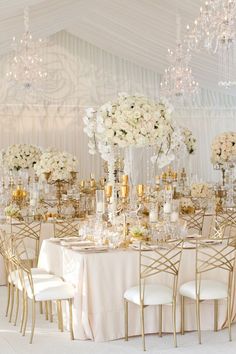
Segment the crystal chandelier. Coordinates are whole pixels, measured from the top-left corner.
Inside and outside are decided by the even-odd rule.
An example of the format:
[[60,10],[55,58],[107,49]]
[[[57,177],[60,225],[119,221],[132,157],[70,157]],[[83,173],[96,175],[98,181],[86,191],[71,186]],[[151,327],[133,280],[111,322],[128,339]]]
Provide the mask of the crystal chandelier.
[[43,83],[48,76],[46,69],[45,71],[43,60],[40,54],[40,50],[44,47],[44,43],[42,39],[39,39],[34,41],[30,32],[29,27],[29,9],[27,6],[24,10],[24,32],[22,38],[18,42],[14,36],[12,46],[13,54],[9,62],[9,68],[6,74],[6,76],[10,83],[19,86],[24,89],[28,90],[30,89],[37,90],[41,88]]
[[189,99],[199,92],[199,87],[193,76],[191,67],[189,65],[191,59],[190,50],[184,48],[180,40],[180,19],[181,18],[177,17],[177,46],[175,51],[168,50],[168,56],[167,58],[170,64],[168,68],[165,69],[160,86],[160,95],[166,97],[173,101],[181,99]]
[[232,81],[233,67],[235,60],[236,34],[236,0],[210,0],[205,2],[204,6],[200,7],[200,13],[198,17],[194,22],[193,27],[187,26],[186,42],[191,50],[197,50],[204,49],[213,54],[218,54],[219,80],[218,85],[227,88],[236,85],[236,81]]

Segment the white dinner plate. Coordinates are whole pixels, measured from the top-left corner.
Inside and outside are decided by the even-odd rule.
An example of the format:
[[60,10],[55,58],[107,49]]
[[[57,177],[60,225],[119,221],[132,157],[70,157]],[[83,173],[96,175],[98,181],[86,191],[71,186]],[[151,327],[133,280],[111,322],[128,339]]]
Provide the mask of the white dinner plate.
[[85,253],[88,252],[86,253],[91,253],[96,252],[96,253],[100,252],[104,252],[108,251],[108,247],[106,246],[71,246],[72,250]]

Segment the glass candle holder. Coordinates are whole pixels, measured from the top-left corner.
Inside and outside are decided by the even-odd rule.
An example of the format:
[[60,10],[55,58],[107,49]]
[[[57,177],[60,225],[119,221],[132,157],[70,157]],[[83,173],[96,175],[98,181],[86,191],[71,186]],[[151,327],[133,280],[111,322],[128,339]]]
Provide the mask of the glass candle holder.
[[99,214],[103,214],[104,212],[104,204],[105,206],[104,199],[104,191],[102,190],[96,190],[96,213]]

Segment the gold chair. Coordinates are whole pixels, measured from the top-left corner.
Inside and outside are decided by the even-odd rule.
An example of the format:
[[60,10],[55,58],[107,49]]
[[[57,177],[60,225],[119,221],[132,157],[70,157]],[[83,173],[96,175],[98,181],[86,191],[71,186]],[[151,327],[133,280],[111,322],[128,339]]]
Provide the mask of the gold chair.
[[180,216],[181,219],[186,221],[188,230],[191,233],[195,233],[202,234],[204,220],[205,214],[205,209],[200,209],[198,210],[197,210],[193,213],[187,214],[181,213]]
[[[181,297],[181,333],[184,334],[184,300],[186,297],[195,301],[196,307],[196,315],[198,335],[199,343],[201,343],[200,314],[200,305],[201,301],[214,300],[214,328],[217,332],[218,322],[218,299],[227,299],[227,310],[229,334],[229,339],[231,342],[231,305],[232,283],[235,262],[236,238],[224,238],[221,243],[209,244],[208,240],[195,240],[196,250],[196,259],[195,280],[182,284],[179,290]],[[223,270],[228,275],[228,279],[227,283],[217,280],[202,279],[203,276],[214,270]]]
[[[162,336],[162,306],[166,304],[172,304],[173,327],[174,341],[174,345],[177,346],[176,331],[176,306],[177,284],[183,244],[182,240],[178,240],[158,245],[154,249],[153,247],[144,245],[140,242],[139,257],[139,285],[126,290],[124,294],[125,322],[125,340],[128,341],[128,303],[130,302],[140,306],[141,326],[141,331],[144,351],[146,350],[145,343],[144,314],[144,308],[148,306],[159,306],[159,335]],[[146,281],[151,278],[159,275],[161,273],[167,273],[172,277],[173,281],[172,287],[170,287],[159,283],[154,278],[155,282],[147,284]]]
[[27,254],[26,248],[24,248],[24,241],[14,239],[12,246],[11,255],[8,259],[14,270],[13,273],[15,278],[14,283],[17,288],[23,292],[23,307],[22,324],[21,324],[23,335],[25,335],[28,317],[28,299],[32,300],[32,321],[30,343],[33,341],[36,317],[36,303],[45,302],[51,304],[52,301],[56,301],[59,309],[58,315],[59,327],[63,332],[63,324],[61,302],[63,300],[68,300],[69,304],[70,324],[70,329],[71,339],[74,340],[72,313],[72,301],[74,297],[74,289],[73,285],[64,281],[60,278],[51,274],[43,274],[39,272],[35,272],[30,266],[30,259],[27,263],[23,260]]
[[55,220],[54,227],[54,236],[55,238],[74,237],[79,237],[79,221],[77,221],[73,219],[68,219],[70,220],[56,221]]

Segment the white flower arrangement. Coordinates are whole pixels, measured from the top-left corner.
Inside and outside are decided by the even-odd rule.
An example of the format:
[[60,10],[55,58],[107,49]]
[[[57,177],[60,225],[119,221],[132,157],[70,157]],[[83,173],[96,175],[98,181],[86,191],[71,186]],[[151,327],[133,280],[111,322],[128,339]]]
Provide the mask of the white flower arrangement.
[[86,115],[83,119],[85,125],[84,132],[88,135],[89,141],[89,153],[95,154],[97,150],[101,153],[103,159],[108,161],[114,147],[124,148],[130,146],[157,146],[157,152],[151,161],[158,163],[162,168],[175,158],[176,147],[180,145],[183,139],[180,128],[177,125],[171,118],[172,108],[167,101],[163,99],[158,103],[138,94],[131,96],[121,92],[116,100],[106,103],[99,108],[97,112],[91,108],[86,110]]
[[185,143],[188,154],[190,155],[194,154],[194,153],[196,149],[196,139],[193,135],[192,131],[187,128],[183,127],[182,126],[182,131],[184,143]]
[[142,239],[144,237],[148,235],[148,230],[142,226],[133,226],[130,230],[130,235],[135,238],[139,238]]
[[3,163],[4,166],[11,170],[29,169],[33,168],[35,164],[39,161],[41,155],[41,151],[40,148],[33,145],[21,144],[15,144],[10,146],[5,150],[1,152],[1,159]]
[[211,196],[211,192],[209,188],[208,184],[200,183],[196,183],[191,186],[191,196],[194,198],[207,198]]
[[236,161],[236,132],[225,132],[215,137],[211,146],[211,162],[215,165],[224,165],[228,163],[231,163]]
[[67,181],[71,179],[71,172],[76,172],[78,169],[78,163],[77,158],[69,153],[65,152],[60,152],[56,150],[48,149],[41,156],[40,160],[34,167],[37,176],[43,178],[46,173],[50,173],[50,181],[54,182],[60,180]]

